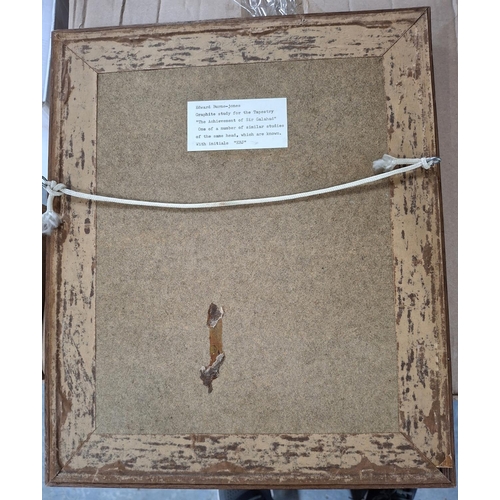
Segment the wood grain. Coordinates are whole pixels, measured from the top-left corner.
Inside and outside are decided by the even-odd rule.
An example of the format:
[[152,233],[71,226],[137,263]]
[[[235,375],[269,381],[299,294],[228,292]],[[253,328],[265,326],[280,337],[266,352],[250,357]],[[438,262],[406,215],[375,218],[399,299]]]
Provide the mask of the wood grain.
[[[439,467],[453,467],[451,422],[450,417],[451,399],[447,312],[439,167],[427,171],[418,170],[393,181],[392,208],[397,329],[400,378],[400,429]],[[402,157],[438,156],[435,124],[434,99],[430,50],[430,31],[428,18],[424,15],[385,56],[389,154]]]
[[[47,241],[47,281],[49,285],[47,292],[46,374],[51,383],[46,384],[47,418],[47,440],[49,452],[47,456],[47,475],[52,477],[67,462],[94,430],[95,409],[94,404],[95,382],[95,325],[93,320],[95,300],[95,237],[96,217],[94,204],[62,197],[59,205],[54,208],[63,216],[63,223]],[[74,184],[93,193],[95,187],[95,173],[96,73],[82,61],[55,40],[54,47],[51,114],[50,177],[58,179],[70,188]]]
[[60,32],[71,50],[82,57],[96,72],[106,72],[173,68],[177,67],[266,62],[291,61],[313,58],[364,57],[378,57],[383,55],[418,18],[422,13],[417,10],[410,9],[395,12],[382,18],[375,13],[348,13],[302,16],[287,16],[265,19],[252,18],[244,21],[232,19],[219,21],[216,26],[211,22],[202,22],[179,24],[147,26],[133,32],[122,28],[115,28],[104,31],[90,30],[79,32],[76,41],[74,31]]
[[420,454],[402,434],[382,434],[338,435],[333,434],[289,435],[248,435],[116,436],[111,440],[106,436],[93,435],[81,452],[65,468],[60,478],[76,484],[80,482],[95,484],[152,484],[157,483],[174,486],[203,487],[240,484],[246,487],[275,484],[281,487],[308,486],[337,487],[342,484],[370,485],[377,484],[443,484],[443,475],[428,462]]

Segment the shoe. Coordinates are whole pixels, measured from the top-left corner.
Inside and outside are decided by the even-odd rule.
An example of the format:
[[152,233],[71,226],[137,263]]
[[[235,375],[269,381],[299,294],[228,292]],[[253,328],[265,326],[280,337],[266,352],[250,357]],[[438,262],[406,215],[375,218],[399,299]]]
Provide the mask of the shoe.
[[379,489],[377,490],[351,490],[351,495],[353,500],[413,500],[416,494],[417,489]]
[[218,490],[219,500],[272,500],[272,496],[270,490]]

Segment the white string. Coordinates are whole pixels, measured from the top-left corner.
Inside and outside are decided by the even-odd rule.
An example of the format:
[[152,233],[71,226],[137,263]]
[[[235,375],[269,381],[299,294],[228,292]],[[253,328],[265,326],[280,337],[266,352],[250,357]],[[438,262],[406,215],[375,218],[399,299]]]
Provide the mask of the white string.
[[[44,232],[44,224],[59,222],[59,216],[52,210],[53,198],[63,194],[74,197],[94,201],[161,208],[180,209],[203,209],[282,202],[311,197],[352,188],[371,183],[396,175],[411,171],[421,167],[428,169],[433,165],[441,161],[436,157],[428,158],[400,159],[385,154],[381,159],[373,162],[373,168],[375,172],[383,172],[369,177],[338,185],[311,191],[271,197],[197,203],[176,203],[145,201],[117,198],[84,193],[68,189],[64,184],[42,178],[42,185],[49,195],[46,212],[42,215],[42,234],[49,234],[55,226],[50,226],[47,233]],[[395,170],[393,169],[398,165],[407,165]]]
[[52,230],[58,227],[61,221],[60,217],[53,209],[53,200],[55,196],[60,196],[62,193],[62,189],[66,188],[65,184],[60,183],[58,184],[54,181],[48,181],[42,177],[42,185],[49,194],[47,202],[47,209],[42,215],[42,235],[50,235],[52,232]]

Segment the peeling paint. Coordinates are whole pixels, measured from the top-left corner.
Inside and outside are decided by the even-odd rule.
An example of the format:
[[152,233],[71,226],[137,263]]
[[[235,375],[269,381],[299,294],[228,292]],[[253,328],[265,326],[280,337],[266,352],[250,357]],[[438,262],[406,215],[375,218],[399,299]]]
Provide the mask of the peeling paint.
[[[392,222],[395,269],[395,309],[398,350],[400,413],[400,428],[419,449],[424,456],[437,466],[444,462],[444,456],[451,456],[452,438],[450,431],[451,407],[451,385],[449,361],[446,356],[448,334],[446,316],[445,274],[440,221],[439,169],[428,171],[416,171],[392,182]],[[423,16],[387,54],[385,68],[388,122],[398,124],[389,136],[389,154],[400,157],[432,156],[437,154],[437,142],[433,109],[432,76],[430,71],[427,20]],[[426,115],[421,110],[428,110]]]

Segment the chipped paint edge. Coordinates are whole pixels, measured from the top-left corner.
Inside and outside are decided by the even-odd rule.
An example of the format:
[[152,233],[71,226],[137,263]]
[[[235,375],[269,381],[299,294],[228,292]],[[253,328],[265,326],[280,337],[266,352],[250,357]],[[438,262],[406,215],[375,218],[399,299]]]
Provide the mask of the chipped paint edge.
[[[394,262],[396,330],[398,345],[400,428],[411,440],[438,468],[454,468],[454,462],[450,367],[449,362],[449,333],[448,329],[439,166],[428,171],[420,170],[392,180],[392,223]],[[432,77],[432,62],[429,9],[384,57],[388,122],[388,153],[394,156],[405,157],[433,156],[438,154],[437,130]]]
[[[95,430],[95,317],[96,208],[94,202],[83,202],[66,197],[55,200],[55,210],[62,214],[62,225],[47,239],[46,362],[45,410],[46,428],[46,482],[51,482]],[[91,192],[95,190],[95,162],[96,88],[97,74],[54,37],[51,67],[51,112],[49,158],[49,176],[69,186],[75,184]]]

